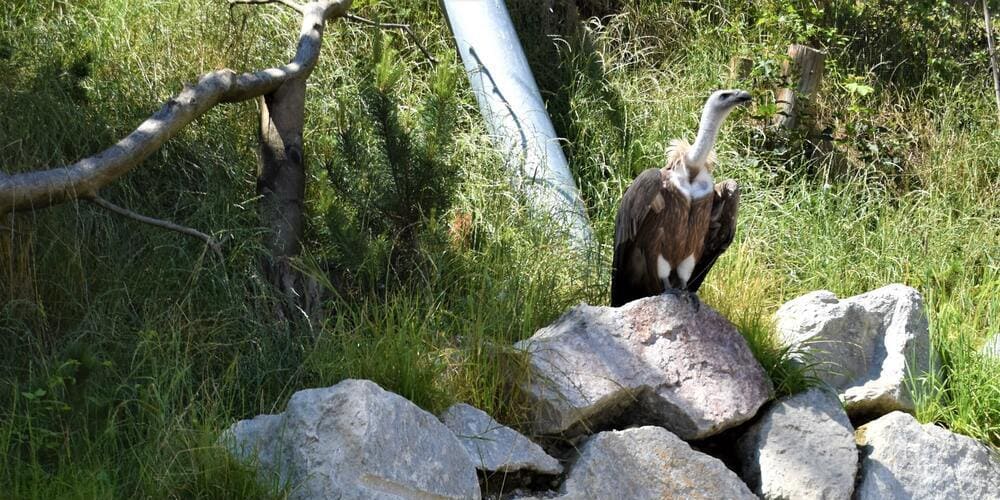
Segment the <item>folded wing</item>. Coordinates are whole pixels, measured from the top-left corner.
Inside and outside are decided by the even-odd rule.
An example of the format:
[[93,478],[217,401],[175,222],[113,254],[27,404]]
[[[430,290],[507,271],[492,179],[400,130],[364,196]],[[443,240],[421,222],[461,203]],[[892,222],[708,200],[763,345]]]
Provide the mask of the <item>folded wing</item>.
[[718,183],[715,187],[711,218],[703,252],[701,257],[696,264],[687,288],[690,292],[697,292],[708,273],[718,258],[730,245],[735,235],[737,214],[739,203],[739,186],[733,179]]

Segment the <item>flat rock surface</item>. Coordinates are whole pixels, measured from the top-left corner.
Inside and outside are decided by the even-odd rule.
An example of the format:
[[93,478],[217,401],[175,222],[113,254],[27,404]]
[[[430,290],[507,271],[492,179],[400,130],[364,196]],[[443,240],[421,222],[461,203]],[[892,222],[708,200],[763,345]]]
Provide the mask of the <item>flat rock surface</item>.
[[519,472],[523,471],[554,475],[562,472],[563,468],[557,460],[544,452],[541,447],[513,429],[498,423],[486,413],[468,404],[459,403],[446,410],[441,416],[441,420],[456,436],[465,448],[475,468],[489,472]]
[[870,292],[840,300],[830,291],[816,291],[797,298],[783,305],[775,315],[777,332],[784,343],[806,353],[803,360],[815,367],[815,375],[839,391],[850,415],[876,417],[895,410],[913,411],[913,402],[906,387],[907,371],[915,378],[925,373],[929,365],[929,343],[928,324],[920,294],[914,289],[903,285],[893,284]]
[[971,438],[959,435],[932,424],[921,424],[910,415],[902,412],[893,412],[858,428],[857,439],[862,451],[861,473],[855,497],[860,500],[893,499],[1000,499],[1000,460],[988,447]]
[[516,345],[530,354],[531,381],[523,388],[535,407],[534,420],[537,432],[575,434],[622,416],[625,410],[642,412],[641,423],[661,425],[684,439],[699,439],[710,436],[750,419],[772,395],[771,383],[736,327],[705,304],[697,311],[685,300],[676,296],[663,295],[637,300],[619,308],[578,305],[555,322]]
[[816,389],[784,398],[772,404],[738,441],[738,446],[743,478],[755,493],[766,499],[814,499],[833,500],[850,498],[853,491],[858,464],[858,455],[854,438],[854,430],[836,395]]
[[752,499],[756,498],[738,476],[717,459],[693,450],[687,443],[663,428],[647,426],[620,431],[602,432],[592,437],[582,446],[579,458],[572,466],[557,498],[572,499],[629,499],[633,500],[678,498],[689,499]]
[[480,492],[476,472],[464,448],[452,432],[434,416],[398,395],[384,390],[373,382],[362,380],[345,380],[332,387],[299,391],[292,396],[284,414],[260,416],[250,420],[238,422],[222,435],[223,441],[236,456],[244,460],[254,460],[259,465],[262,481],[270,485],[276,477],[278,485],[290,487],[290,499],[388,499],[411,498],[460,499],[479,498]]

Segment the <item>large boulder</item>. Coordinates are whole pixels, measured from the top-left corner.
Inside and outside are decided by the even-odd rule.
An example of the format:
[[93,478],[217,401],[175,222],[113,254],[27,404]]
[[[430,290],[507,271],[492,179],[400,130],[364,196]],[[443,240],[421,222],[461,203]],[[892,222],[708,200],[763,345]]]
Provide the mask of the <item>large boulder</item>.
[[486,472],[516,473],[521,472],[555,475],[563,471],[561,464],[554,458],[545,453],[541,447],[511,428],[501,425],[486,413],[468,404],[460,403],[451,407],[441,415],[441,420],[454,433],[465,448],[475,467]]
[[670,294],[637,300],[619,308],[580,305],[572,309],[553,324],[540,330],[516,346],[529,352],[531,376],[523,389],[533,403],[535,430],[540,433],[562,433],[573,435],[621,417],[627,408],[643,417],[633,422],[661,425],[686,440],[705,438],[750,419],[772,395],[771,383],[741,335],[732,324],[708,306],[695,310],[688,301]]
[[345,380],[332,387],[299,391],[292,396],[284,413],[280,415],[267,415],[234,424],[222,437],[223,442],[237,457],[259,465],[264,483],[290,488],[290,497],[296,499],[322,499],[479,498],[480,492],[476,472],[462,444],[436,417],[398,395],[384,390],[373,382],[362,380]]
[[920,425],[911,415],[901,412],[893,412],[859,428],[857,432],[857,440],[862,450],[861,473],[855,496],[858,500],[918,499],[1000,499],[1000,461],[992,450],[972,438],[956,434],[931,424]]
[[676,498],[695,499],[754,499],[755,497],[735,473],[726,468],[720,460],[693,450],[687,443],[663,428],[647,426],[619,431],[602,432],[592,437],[582,445],[579,457],[571,468],[557,498],[576,499],[618,498],[635,500]]
[[754,492],[766,499],[814,499],[833,500],[850,498],[854,485],[858,464],[858,455],[854,438],[854,430],[836,395],[817,389],[781,399],[769,407],[738,441],[738,448],[744,479]]
[[839,391],[850,415],[876,417],[895,410],[913,411],[913,403],[906,386],[907,380],[916,379],[929,368],[929,344],[928,323],[920,294],[915,289],[896,283],[870,292],[845,299],[839,299],[830,291],[816,291],[792,300],[780,307],[775,316],[778,334],[784,343],[803,355],[804,361],[812,366],[815,375]]

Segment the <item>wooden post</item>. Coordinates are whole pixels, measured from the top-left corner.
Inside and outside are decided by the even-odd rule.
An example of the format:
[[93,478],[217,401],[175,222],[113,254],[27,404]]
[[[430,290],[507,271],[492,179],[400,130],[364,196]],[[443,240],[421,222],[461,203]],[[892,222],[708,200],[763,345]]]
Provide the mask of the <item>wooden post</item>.
[[753,68],[753,60],[747,57],[735,56],[730,59],[730,79],[735,81],[744,80],[750,76]]
[[789,59],[783,66],[783,75],[789,84],[797,77],[798,83],[796,88],[787,87],[780,90],[777,99],[778,111],[774,119],[774,125],[789,129],[796,128],[799,116],[803,111],[803,106],[798,101],[811,97],[819,87],[823,76],[826,53],[802,45],[794,44],[789,47],[788,54]]

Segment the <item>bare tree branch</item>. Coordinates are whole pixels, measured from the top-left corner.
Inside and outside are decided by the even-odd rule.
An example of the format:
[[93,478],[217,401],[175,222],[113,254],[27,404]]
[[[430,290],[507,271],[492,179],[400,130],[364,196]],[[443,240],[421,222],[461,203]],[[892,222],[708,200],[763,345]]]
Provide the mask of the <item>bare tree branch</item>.
[[203,75],[195,85],[186,85],[180,93],[166,102],[159,110],[118,143],[95,155],[65,166],[43,170],[4,175],[0,174],[0,215],[14,211],[42,208],[80,198],[95,198],[100,189],[129,172],[187,125],[217,104],[241,101],[271,93],[289,79],[309,76],[318,60],[325,21],[344,16],[352,0],[323,0],[300,5],[303,19],[296,53],[291,61],[283,66],[250,73],[238,74],[227,68]]
[[437,64],[437,61],[429,52],[418,38],[415,33],[411,28],[409,24],[389,23],[382,23],[377,21],[373,21],[359,16],[347,13],[343,17],[347,20],[375,27],[386,29],[398,29],[404,31],[418,47],[426,58],[433,64]]
[[220,262],[224,262],[224,256],[221,250],[221,245],[212,237],[202,232],[192,228],[176,224],[171,222],[142,215],[130,210],[112,203],[99,196],[87,197],[87,200],[102,208],[131,219],[144,223],[197,238],[202,240],[213,250],[220,260]]
[[305,12],[304,6],[292,0],[228,0],[231,7],[235,5],[244,4],[260,4],[279,3],[295,10],[300,13],[304,14]]

